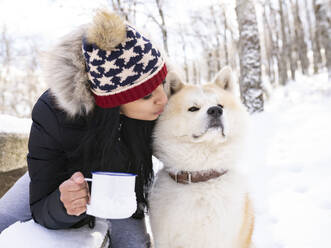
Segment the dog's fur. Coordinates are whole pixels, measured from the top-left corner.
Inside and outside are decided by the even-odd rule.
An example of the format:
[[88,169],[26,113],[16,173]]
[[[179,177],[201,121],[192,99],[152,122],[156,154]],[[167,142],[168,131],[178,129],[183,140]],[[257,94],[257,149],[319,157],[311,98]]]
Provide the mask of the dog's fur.
[[[236,168],[244,137],[247,114],[238,97],[234,94],[236,89],[230,68],[226,67],[218,74],[213,83],[206,84],[202,86],[183,84],[179,78],[170,71],[166,79],[170,81],[172,94],[165,110],[159,119],[155,128],[154,149],[158,158],[164,163],[164,167],[158,174],[150,195],[150,222],[156,248],[250,248],[254,220],[252,206],[242,177]],[[220,171],[229,170],[223,176],[204,182],[185,184],[176,183],[167,172],[175,173],[179,171],[203,171],[212,169]],[[207,114],[208,108],[217,106],[222,107],[223,113],[220,117],[213,118]],[[193,112],[188,110],[193,106],[199,109]]]

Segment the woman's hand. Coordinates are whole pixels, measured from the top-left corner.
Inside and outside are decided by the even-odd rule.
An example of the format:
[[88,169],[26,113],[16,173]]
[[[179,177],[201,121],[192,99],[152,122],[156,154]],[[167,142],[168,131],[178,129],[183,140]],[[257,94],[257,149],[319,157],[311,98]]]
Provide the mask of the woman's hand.
[[86,211],[86,204],[89,203],[90,196],[89,192],[89,188],[87,183],[84,179],[83,173],[79,172],[75,172],[69,179],[65,181],[59,186],[60,193],[60,199],[64,205],[66,209],[68,215],[74,215],[78,216]]

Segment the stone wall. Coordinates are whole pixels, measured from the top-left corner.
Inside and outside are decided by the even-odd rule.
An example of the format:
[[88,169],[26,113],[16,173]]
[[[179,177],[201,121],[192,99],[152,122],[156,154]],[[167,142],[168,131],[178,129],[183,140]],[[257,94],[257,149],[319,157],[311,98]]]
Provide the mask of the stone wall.
[[27,144],[28,146],[28,135],[24,134],[6,133],[0,132],[0,197],[15,183],[17,179],[25,173],[27,169],[26,157],[28,149]]

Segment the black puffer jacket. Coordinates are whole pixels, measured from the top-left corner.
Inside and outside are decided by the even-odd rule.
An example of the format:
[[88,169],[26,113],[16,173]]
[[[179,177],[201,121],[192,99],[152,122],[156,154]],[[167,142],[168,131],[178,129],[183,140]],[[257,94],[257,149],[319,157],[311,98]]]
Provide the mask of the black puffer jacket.
[[30,188],[30,206],[32,215],[35,221],[46,227],[54,229],[59,229],[82,225],[89,221],[90,217],[83,214],[80,216],[72,216],[68,215],[60,199],[59,185],[73,174],[72,167],[79,171],[79,166],[75,162],[70,160],[69,152],[77,148],[86,131],[86,122],[83,116],[91,112],[94,107],[94,99],[89,89],[87,77],[85,70],[85,63],[81,49],[82,45],[82,39],[86,32],[87,26],[82,26],[61,39],[60,41],[54,48],[44,55],[42,62],[44,77],[49,86],[49,90],[44,93],[39,99],[35,105],[32,114],[33,125],[31,129],[29,141],[28,166],[31,179]]
[[80,171],[80,164],[68,155],[78,147],[87,130],[87,122],[85,118],[95,107],[95,103],[94,98],[90,91],[85,67],[85,61],[82,52],[82,40],[87,30],[87,26],[83,25],[61,39],[59,43],[51,50],[43,54],[42,67],[45,81],[48,83],[49,89],[39,99],[35,105],[32,114],[33,121],[29,141],[28,166],[31,179],[30,188],[30,206],[32,215],[35,221],[46,227],[53,229],[59,229],[80,226],[90,221],[91,217],[84,214],[80,216],[72,216],[68,215],[60,199],[59,185],[70,177],[76,171]]
[[69,153],[75,149],[79,144],[86,130],[86,121],[82,118],[69,119],[63,110],[57,108],[53,98],[49,91],[46,91],[39,99],[35,105],[32,114],[33,123],[31,129],[29,143],[29,152],[27,157],[30,177],[31,177],[30,190],[30,203],[32,215],[35,221],[46,227],[54,229],[59,229],[82,225],[89,221],[89,217],[84,214],[80,216],[71,216],[67,214],[62,202],[60,200],[60,193],[58,188],[61,183],[69,178],[73,173],[72,168],[79,169],[79,165],[74,164],[76,161],[70,159]]

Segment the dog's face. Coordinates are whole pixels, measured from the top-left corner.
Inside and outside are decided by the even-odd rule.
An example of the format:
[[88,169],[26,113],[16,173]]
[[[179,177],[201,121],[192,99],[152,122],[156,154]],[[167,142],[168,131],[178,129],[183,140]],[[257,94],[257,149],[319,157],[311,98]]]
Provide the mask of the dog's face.
[[170,138],[175,138],[178,143],[209,143],[215,145],[225,143],[236,135],[240,134],[240,123],[245,115],[245,110],[240,102],[239,97],[235,96],[235,87],[231,69],[226,66],[217,76],[212,83],[201,85],[186,85],[181,82],[179,78],[174,75],[169,77],[172,94],[169,100],[168,104],[160,118],[156,127],[157,133],[163,133]]

